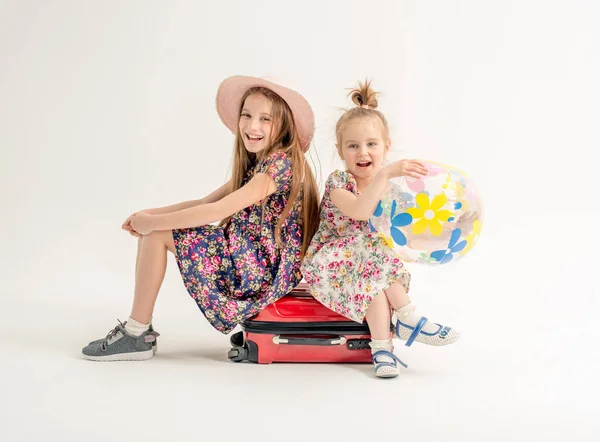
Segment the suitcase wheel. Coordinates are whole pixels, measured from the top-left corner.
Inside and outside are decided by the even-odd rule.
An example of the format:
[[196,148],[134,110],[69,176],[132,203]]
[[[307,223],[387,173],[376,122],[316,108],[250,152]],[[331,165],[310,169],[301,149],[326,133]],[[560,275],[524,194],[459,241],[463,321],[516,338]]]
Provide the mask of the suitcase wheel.
[[245,347],[233,347],[228,353],[228,358],[233,362],[241,362],[247,360],[248,360],[248,349]]
[[244,346],[244,340],[243,333],[241,330],[240,332],[234,333],[230,338],[230,343],[232,347],[240,347]]

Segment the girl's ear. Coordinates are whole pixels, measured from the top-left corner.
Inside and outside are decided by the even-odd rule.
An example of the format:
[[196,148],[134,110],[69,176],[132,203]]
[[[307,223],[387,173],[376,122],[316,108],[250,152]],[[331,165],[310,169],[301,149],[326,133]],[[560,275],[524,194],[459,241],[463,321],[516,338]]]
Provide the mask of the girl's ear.
[[389,151],[391,147],[391,140],[387,140],[385,143],[385,148],[384,146],[385,152],[386,155]]
[[337,144],[336,143],[336,148],[339,158],[343,161],[344,159],[342,153],[341,147]]

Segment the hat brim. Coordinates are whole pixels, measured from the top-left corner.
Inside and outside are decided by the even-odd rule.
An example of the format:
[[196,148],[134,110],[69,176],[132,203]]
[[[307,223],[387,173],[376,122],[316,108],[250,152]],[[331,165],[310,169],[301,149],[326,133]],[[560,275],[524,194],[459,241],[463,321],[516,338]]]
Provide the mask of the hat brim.
[[224,124],[235,134],[237,130],[239,118],[239,111],[242,97],[251,87],[264,87],[271,90],[277,94],[287,103],[291,110],[298,133],[301,146],[306,153],[308,149],[314,133],[314,115],[311,107],[305,98],[296,91],[267,80],[255,77],[241,76],[233,76],[224,80],[220,85],[217,92],[216,101],[217,112]]

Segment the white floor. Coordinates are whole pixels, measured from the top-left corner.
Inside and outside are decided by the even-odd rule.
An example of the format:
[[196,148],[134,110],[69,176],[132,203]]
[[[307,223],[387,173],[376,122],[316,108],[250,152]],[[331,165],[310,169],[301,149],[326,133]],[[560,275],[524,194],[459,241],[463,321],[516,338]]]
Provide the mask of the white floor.
[[[457,344],[443,348],[397,345],[396,353],[410,366],[398,379],[386,380],[375,379],[368,365],[279,364],[267,366],[227,361],[228,337],[212,331],[184,291],[172,261],[153,321],[160,332],[158,356],[148,362],[94,363],[80,359],[79,349],[90,340],[100,337],[128,313],[129,295],[118,287],[130,287],[131,282],[124,270],[112,279],[103,279],[116,262],[93,268],[73,266],[80,274],[68,285],[60,274],[44,290],[39,283],[44,277],[22,283],[30,289],[19,297],[3,296],[0,342],[2,361],[0,427],[6,441],[116,441],[139,435],[146,441],[185,440],[340,441],[383,440],[522,441],[598,441],[597,405],[599,361],[597,339],[598,289],[592,284],[596,243],[587,242],[584,250],[561,250],[566,258],[555,264],[544,235],[535,235],[522,242],[530,229],[510,233],[515,243],[528,244],[518,260],[506,246],[506,234],[490,231],[467,259],[439,269],[413,268],[413,299],[432,319],[446,322],[460,329],[463,337]],[[9,280],[16,288],[19,269],[15,268],[15,280]],[[52,272],[53,264],[50,260],[46,271]],[[83,291],[82,280],[91,281]]]

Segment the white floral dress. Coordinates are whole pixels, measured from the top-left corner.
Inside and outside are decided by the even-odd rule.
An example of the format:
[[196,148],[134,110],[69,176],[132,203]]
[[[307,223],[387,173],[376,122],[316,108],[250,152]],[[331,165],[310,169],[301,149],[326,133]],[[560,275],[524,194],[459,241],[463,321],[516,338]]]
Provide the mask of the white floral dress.
[[399,280],[408,293],[410,281],[410,274],[396,254],[386,244],[384,239],[376,232],[371,232],[367,221],[357,221],[345,216],[332,202],[330,196],[332,190],[345,189],[358,196],[359,192],[354,177],[347,172],[337,170],[328,177],[321,205],[320,225],[304,258],[301,270],[313,296],[324,305],[341,315],[357,322],[362,322],[372,299]]

